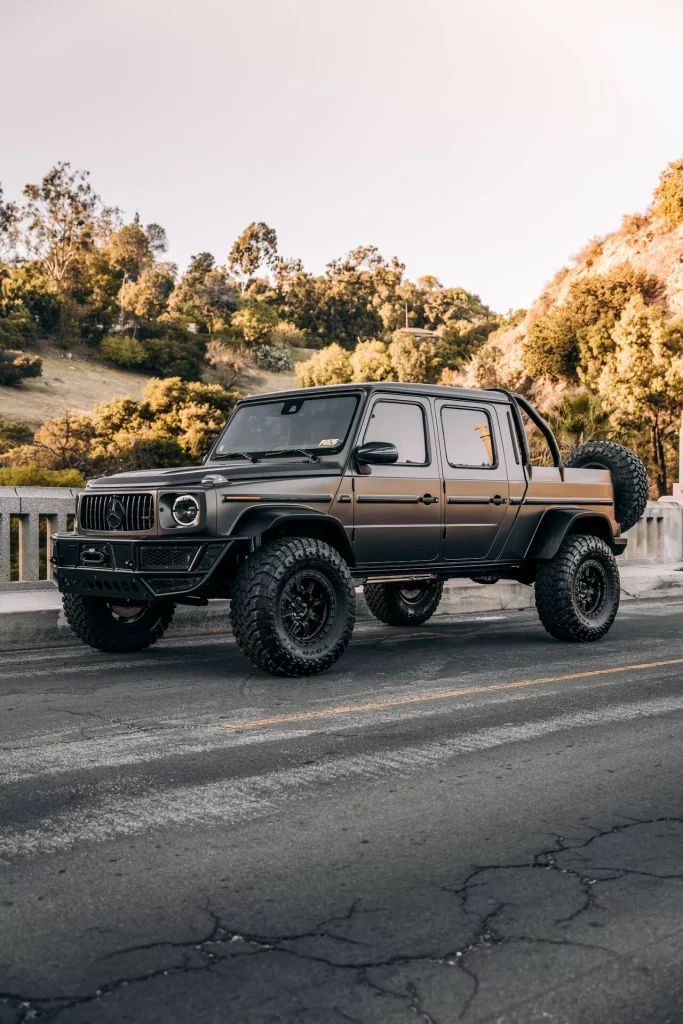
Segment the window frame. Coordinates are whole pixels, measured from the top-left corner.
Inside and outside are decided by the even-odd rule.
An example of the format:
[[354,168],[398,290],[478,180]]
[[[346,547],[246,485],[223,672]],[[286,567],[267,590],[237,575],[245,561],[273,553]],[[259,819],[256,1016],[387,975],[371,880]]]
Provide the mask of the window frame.
[[[444,450],[444,457],[447,465],[452,469],[461,470],[493,471],[498,469],[500,465],[497,440],[494,428],[494,420],[489,410],[483,407],[464,405],[458,405],[446,402],[441,405],[439,412],[440,427]],[[443,412],[448,409],[456,411],[463,411],[481,413],[485,416],[489,425],[493,462],[488,465],[476,465],[455,463],[451,462],[449,456],[446,431],[443,416]]]
[[[373,399],[368,410],[368,415],[362,430],[362,439],[357,444],[365,444],[367,431],[369,428],[376,405],[381,403],[404,406],[408,405],[416,407],[420,412],[422,419],[425,450],[425,462],[403,462],[399,461],[389,464],[385,468],[390,470],[396,467],[423,468],[432,466],[432,452],[426,406],[424,402],[412,398],[407,399],[389,394],[381,394]],[[385,438],[386,443],[391,439]]]
[[326,400],[332,397],[353,397],[356,403],[344,438],[338,445],[321,447],[312,445],[302,445],[303,448],[314,450],[318,457],[340,454],[355,434],[360,411],[364,405],[362,392],[354,390],[327,395],[294,393],[290,398],[285,397],[271,398],[260,401],[257,395],[252,401],[251,397],[242,403],[238,403],[223,427],[205,461],[211,461],[216,453],[220,453],[220,448],[232,420],[236,413],[248,407],[284,404],[288,402],[299,401]]

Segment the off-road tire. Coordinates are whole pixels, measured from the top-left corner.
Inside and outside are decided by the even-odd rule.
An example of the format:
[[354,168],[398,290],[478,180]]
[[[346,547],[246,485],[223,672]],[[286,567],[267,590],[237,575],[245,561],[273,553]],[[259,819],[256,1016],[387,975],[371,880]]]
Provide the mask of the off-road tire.
[[615,517],[623,532],[630,529],[642,518],[648,499],[648,480],[645,468],[639,457],[629,449],[617,443],[608,441],[594,441],[579,446],[569,454],[564,463],[566,467],[581,468],[600,468],[609,470],[613,480],[615,500]]
[[[400,582],[368,584],[364,586],[364,594],[367,605],[374,617],[391,626],[415,626],[423,624],[434,614],[441,600],[444,585],[442,581],[432,581],[425,584],[413,584]],[[422,590],[422,594],[412,599],[407,598],[406,593]]]
[[[231,612],[232,629],[239,648],[256,666],[274,675],[296,677],[319,673],[330,667],[343,653],[351,638],[355,622],[355,587],[347,565],[341,555],[327,543],[314,538],[296,537],[276,541],[251,553],[239,570],[232,587]],[[287,616],[292,617],[291,603],[287,605],[289,589],[300,585],[305,589],[311,579],[327,603],[320,631],[310,641],[297,639],[290,630],[299,627],[301,623],[287,624]]]
[[[612,626],[619,607],[620,590],[619,573],[616,561],[610,549],[602,539],[591,535],[576,534],[567,536],[553,560],[538,563],[535,590],[536,605],[540,619],[547,632],[559,640],[579,642],[592,642],[604,636]],[[588,614],[581,606],[581,580],[589,573],[602,580],[604,587],[604,601]]]
[[63,605],[65,616],[71,628],[78,638],[93,648],[109,653],[122,653],[139,651],[157,642],[163,635],[170,624],[175,610],[175,604],[164,601],[150,602],[147,607],[141,607],[141,613],[129,620],[116,614],[114,608],[121,608],[124,603],[109,602],[106,598],[67,594],[63,594]]

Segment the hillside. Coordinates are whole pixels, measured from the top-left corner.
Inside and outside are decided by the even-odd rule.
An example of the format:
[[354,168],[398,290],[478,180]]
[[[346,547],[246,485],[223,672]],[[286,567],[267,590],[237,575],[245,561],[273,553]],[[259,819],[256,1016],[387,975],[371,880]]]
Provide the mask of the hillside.
[[487,384],[494,383],[530,393],[545,406],[556,400],[565,388],[561,382],[533,381],[526,373],[524,362],[524,346],[530,326],[540,318],[565,303],[574,284],[595,275],[604,275],[628,263],[635,269],[657,277],[662,287],[656,299],[669,321],[683,316],[683,225],[670,229],[662,218],[637,214],[625,217],[621,228],[601,239],[593,239],[574,257],[570,266],[562,268],[530,308],[525,318],[518,326],[496,335],[484,347],[467,371],[469,383]]
[[[102,362],[77,356],[70,359],[61,351],[51,348],[40,352],[43,363],[42,377],[24,381],[20,388],[0,386],[0,416],[7,421],[22,421],[32,427],[37,427],[44,422],[62,415],[67,410],[76,414],[88,413],[99,403],[126,396],[139,399],[150,377],[144,374],[118,369]],[[292,374],[278,374],[251,368],[244,371],[235,382],[235,386],[243,395],[288,389],[296,386],[296,377]],[[302,349],[302,357],[308,354]]]

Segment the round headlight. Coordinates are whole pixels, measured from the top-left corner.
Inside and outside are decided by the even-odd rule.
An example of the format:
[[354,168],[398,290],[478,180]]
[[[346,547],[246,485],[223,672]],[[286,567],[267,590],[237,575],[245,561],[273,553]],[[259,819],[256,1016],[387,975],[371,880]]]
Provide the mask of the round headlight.
[[200,511],[199,501],[193,495],[181,495],[175,499],[172,508],[172,515],[174,520],[181,526],[187,527],[196,525],[199,519]]

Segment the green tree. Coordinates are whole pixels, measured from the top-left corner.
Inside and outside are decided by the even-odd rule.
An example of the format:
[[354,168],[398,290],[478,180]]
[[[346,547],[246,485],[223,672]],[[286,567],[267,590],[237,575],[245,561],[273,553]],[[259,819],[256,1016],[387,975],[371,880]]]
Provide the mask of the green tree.
[[393,371],[397,381],[429,383],[434,383],[438,380],[441,368],[438,361],[436,347],[433,341],[417,339],[405,331],[397,331],[392,335],[392,339],[388,349]]
[[240,333],[248,345],[256,345],[266,342],[270,335],[277,327],[279,320],[278,312],[275,308],[264,302],[260,302],[247,305],[237,311],[231,318],[231,326]]
[[277,262],[277,236],[275,231],[263,222],[251,222],[233,244],[229,256],[229,266],[232,272],[240,276],[243,295],[250,278],[254,276],[259,267],[263,265],[274,268]]
[[442,324],[447,324],[453,321],[469,321],[493,318],[491,310],[483,304],[477,295],[469,293],[464,288],[437,288],[432,286],[428,290],[425,301],[425,328],[434,330]]
[[16,241],[16,234],[19,217],[18,209],[15,203],[4,201],[3,196],[4,195],[2,186],[0,183],[0,261],[10,258],[14,253]]
[[144,271],[150,270],[154,265],[156,256],[166,251],[168,247],[168,241],[164,230],[159,224],[150,224],[144,229],[140,222],[139,216],[136,212],[133,222],[123,226],[112,234],[108,242],[109,257],[113,266],[122,273],[125,280],[136,282]]
[[65,288],[70,273],[80,257],[94,246],[96,240],[109,232],[115,211],[104,207],[100,198],[94,191],[89,181],[89,173],[84,171],[72,171],[69,163],[61,162],[54,166],[37,185],[27,184],[24,189],[25,203],[19,211],[23,224],[22,241],[29,256],[41,261],[47,277],[58,291]]
[[583,389],[565,394],[558,405],[545,415],[562,449],[568,452],[579,445],[592,440],[606,440],[615,436],[615,429],[609,412],[600,396]]
[[525,370],[532,377],[566,381],[573,384],[584,382],[593,388],[603,366],[613,349],[612,331],[622,311],[632,296],[639,295],[647,301],[652,301],[661,292],[661,281],[625,263],[604,274],[596,274],[574,281],[565,302],[538,318],[529,328],[524,347]]
[[683,158],[670,163],[660,176],[660,181],[654,193],[653,213],[657,216],[662,217],[668,227],[672,229],[677,227],[683,223]]
[[613,331],[613,350],[604,366],[598,381],[598,390],[616,425],[631,430],[646,428],[649,436],[649,460],[655,476],[659,497],[668,492],[667,459],[675,442],[683,406],[683,324],[666,326],[660,307],[646,304],[639,294],[630,299]]
[[216,266],[214,257],[207,251],[192,257],[190,265],[173,292],[169,301],[169,310],[172,316],[187,324],[194,324],[200,332],[207,333],[212,337],[226,333],[229,328],[231,314],[239,307],[239,296],[235,281],[229,276],[224,268]]
[[143,271],[137,280],[123,286],[121,302],[122,309],[132,317],[137,327],[144,321],[156,321],[166,312],[169,300],[175,285],[176,268],[174,264],[157,264]]

